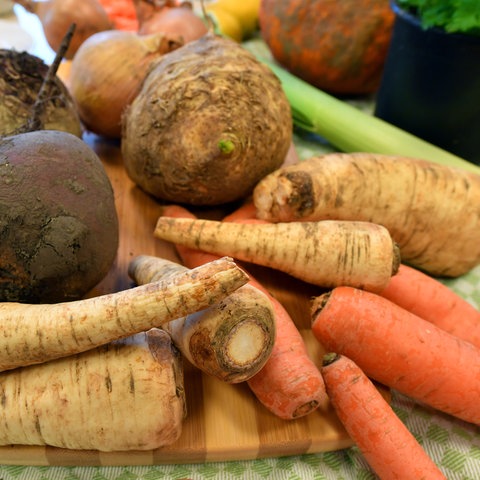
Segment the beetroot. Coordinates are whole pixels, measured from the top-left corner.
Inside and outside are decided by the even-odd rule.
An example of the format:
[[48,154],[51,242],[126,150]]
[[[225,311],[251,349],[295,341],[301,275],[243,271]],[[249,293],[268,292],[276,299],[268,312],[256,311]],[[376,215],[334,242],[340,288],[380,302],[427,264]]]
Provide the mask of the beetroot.
[[84,295],[106,276],[115,258],[118,246],[119,229],[112,187],[99,158],[87,144],[77,137],[69,133],[51,130],[41,130],[0,138],[0,301],[12,301],[34,303],[49,303],[77,299]]

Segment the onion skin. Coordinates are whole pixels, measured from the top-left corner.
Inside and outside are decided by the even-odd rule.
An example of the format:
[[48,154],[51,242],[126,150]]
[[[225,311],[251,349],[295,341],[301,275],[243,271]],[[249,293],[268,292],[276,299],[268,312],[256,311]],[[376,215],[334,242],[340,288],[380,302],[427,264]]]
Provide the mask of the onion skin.
[[[49,67],[39,58],[26,52],[18,52],[8,49],[2,49],[0,53],[0,95],[2,99],[0,103],[0,137],[12,135],[23,129],[27,124],[32,114],[32,108],[35,102]],[[41,129],[65,131],[78,137],[82,137],[82,126],[73,100],[69,92],[59,77],[57,76],[51,85],[47,101],[44,105],[44,112],[40,119],[41,123]]]
[[245,198],[259,180],[282,164],[292,141],[292,121],[289,103],[276,76],[235,41],[208,33],[200,39],[186,44],[181,48],[162,57],[146,78],[141,90],[124,114],[121,149],[126,169],[131,179],[144,190],[159,199],[193,205],[211,206],[223,204]]
[[75,32],[65,56],[66,59],[71,59],[84,41],[92,35],[98,32],[108,30],[113,28],[113,24],[101,4],[95,0],[47,0],[43,1],[37,0],[16,0],[16,3],[20,4],[28,11],[37,15],[42,25],[45,37],[50,47],[55,51],[57,51],[68,29],[73,22],[76,26]]
[[179,3],[173,0],[167,0],[163,2],[152,2],[144,0],[133,0],[137,11],[137,16],[139,23],[138,33],[142,35],[162,32],[169,35],[177,35],[181,37],[184,44],[198,39],[207,33],[208,29],[206,23],[198,16],[193,12],[192,5],[188,2]]
[[87,129],[99,135],[112,138],[119,138],[121,134],[121,121],[123,112],[126,107],[134,98],[140,89],[142,83],[152,63],[164,54],[177,48],[182,45],[180,41],[160,33],[145,36],[141,36],[134,32],[112,30],[95,34],[83,43],[72,61],[69,77],[69,87],[76,104],[81,119]]

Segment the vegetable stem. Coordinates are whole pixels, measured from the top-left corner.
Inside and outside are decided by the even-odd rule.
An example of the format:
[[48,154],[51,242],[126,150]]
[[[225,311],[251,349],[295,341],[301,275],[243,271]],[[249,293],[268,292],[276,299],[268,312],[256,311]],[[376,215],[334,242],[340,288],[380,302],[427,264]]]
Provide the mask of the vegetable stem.
[[46,107],[47,103],[46,101],[50,91],[50,87],[56,76],[59,66],[67,51],[76,28],[76,24],[74,23],[70,25],[70,26],[61,43],[53,61],[48,70],[41,86],[36,100],[33,106],[33,112],[31,117],[27,123],[25,128],[22,132],[41,130],[43,127],[43,123],[41,117]]
[[235,144],[230,140],[220,140],[218,145],[220,150],[223,154],[229,154],[233,152],[235,148]]
[[268,66],[279,78],[291,106],[294,124],[307,131],[316,133],[323,137],[335,147],[344,152],[366,152],[399,155],[420,158],[441,164],[463,169],[480,174],[480,167],[415,136],[381,119],[363,112],[355,107],[320,90],[293,75],[269,59],[259,56],[258,60]]

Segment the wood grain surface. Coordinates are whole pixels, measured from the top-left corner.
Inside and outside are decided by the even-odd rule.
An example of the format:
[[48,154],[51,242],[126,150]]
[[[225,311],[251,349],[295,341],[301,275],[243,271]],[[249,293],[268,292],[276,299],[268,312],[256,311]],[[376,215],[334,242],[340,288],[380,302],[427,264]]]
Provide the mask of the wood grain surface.
[[[72,450],[49,447],[22,446],[0,447],[0,463],[6,465],[141,465],[238,460],[283,456],[341,449],[353,444],[331,408],[314,412],[301,419],[290,421],[278,419],[257,401],[246,383],[231,385],[204,374],[185,362],[185,385],[188,413],[180,439],[174,444],[154,451],[110,453]],[[90,296],[118,291],[134,286],[127,273],[129,261],[139,254],[155,255],[179,261],[172,245],[154,238],[153,231],[162,204],[143,192],[131,182],[124,169],[118,142],[104,140],[92,135],[86,135],[85,140],[99,155],[112,182],[120,224],[120,243],[116,261],[107,277],[91,292]],[[319,288],[299,281],[285,274],[260,267],[242,264],[283,303],[294,319],[306,342],[313,359],[319,364],[324,351],[310,332],[309,299],[322,292]],[[219,218],[223,212],[218,209],[196,209],[194,213],[205,218]],[[384,395],[389,396],[387,389],[379,387]]]

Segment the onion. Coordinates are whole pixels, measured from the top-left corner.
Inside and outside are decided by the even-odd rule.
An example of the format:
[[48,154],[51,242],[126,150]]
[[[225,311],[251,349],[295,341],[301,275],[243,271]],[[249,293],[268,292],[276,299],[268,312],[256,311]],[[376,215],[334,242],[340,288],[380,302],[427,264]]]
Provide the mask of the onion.
[[175,49],[182,45],[181,41],[160,33],[141,36],[134,32],[111,30],[94,34],[82,44],[72,61],[69,77],[69,87],[76,104],[80,117],[86,128],[92,132],[106,137],[119,138],[121,134],[121,119],[123,111],[139,91],[142,83],[152,63],[162,55]]
[[89,37],[95,33],[106,30],[113,29],[113,25],[102,5],[95,0],[83,0],[79,1],[71,0],[15,0],[15,2],[21,5],[29,12],[37,15],[42,25],[45,37],[52,50],[57,51],[68,29],[73,22],[76,26],[76,29],[67,52],[64,58],[71,59],[82,43]]
[[[41,59],[31,54],[3,48],[0,52],[0,105],[0,137],[12,135],[24,130],[32,118],[32,113],[49,68]],[[36,130],[60,130],[82,137],[82,129],[79,117],[73,100],[69,92],[59,77],[55,76],[48,84],[48,90],[46,94],[46,101],[42,101],[42,111],[38,119],[39,123]]]
[[191,3],[187,1],[179,2],[175,0],[134,0],[139,24],[138,34],[149,34],[159,32],[167,34],[179,35],[185,43],[198,39],[208,32],[207,24],[198,16],[194,12]]

